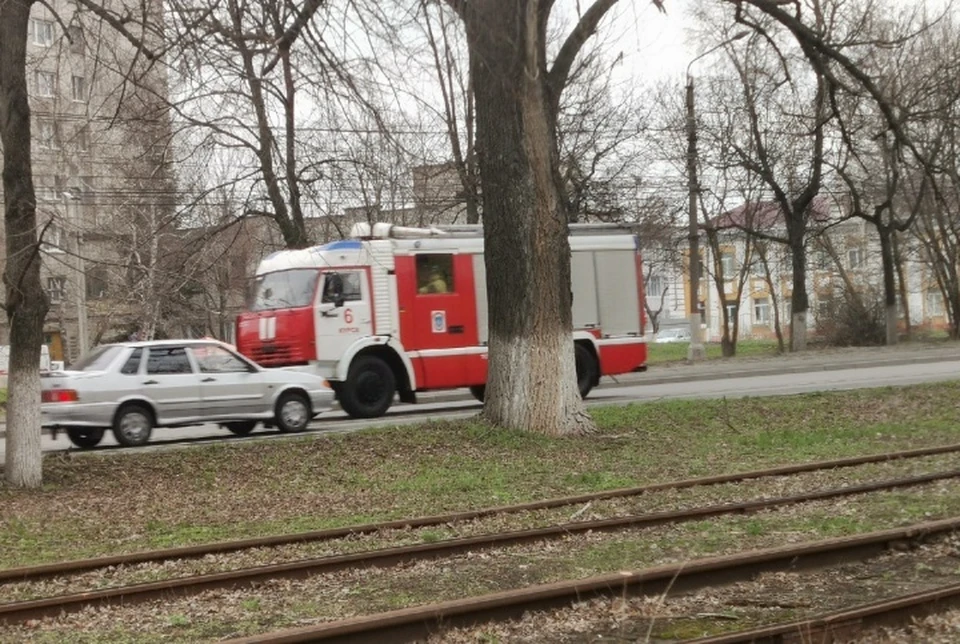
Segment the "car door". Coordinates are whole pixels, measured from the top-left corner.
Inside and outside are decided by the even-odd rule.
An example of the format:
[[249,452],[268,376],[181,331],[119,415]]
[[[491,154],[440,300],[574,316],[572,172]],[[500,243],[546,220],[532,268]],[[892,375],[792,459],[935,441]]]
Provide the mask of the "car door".
[[269,411],[270,401],[260,370],[224,347],[212,344],[191,345],[190,350],[199,370],[200,378],[201,415],[207,420],[243,418]]
[[162,345],[149,347],[142,383],[143,391],[153,403],[156,410],[158,424],[179,423],[198,419],[200,406],[200,388],[198,377],[183,345]]

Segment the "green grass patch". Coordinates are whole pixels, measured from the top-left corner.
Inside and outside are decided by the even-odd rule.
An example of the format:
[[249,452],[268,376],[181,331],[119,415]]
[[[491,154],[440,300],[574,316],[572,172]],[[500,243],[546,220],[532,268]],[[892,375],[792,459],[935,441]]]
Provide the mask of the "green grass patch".
[[[726,400],[682,400],[596,408],[592,413],[601,431],[593,436],[556,438],[485,426],[473,420],[379,428],[348,434],[308,435],[289,441],[223,444],[152,453],[96,453],[45,459],[45,487],[40,490],[18,490],[0,486],[0,568],[12,566],[288,532],[297,532],[477,508],[703,476],[960,441],[960,386],[941,384],[793,396]],[[889,505],[890,516],[920,518],[929,508]],[[705,521],[701,538],[706,545],[723,543],[724,534],[710,534],[712,523]],[[759,535],[764,526],[751,523],[743,532]],[[851,526],[826,527],[841,533]]]
[[[687,359],[689,344],[684,342],[678,343],[660,343],[652,342],[647,345],[648,349],[647,365],[651,365],[672,362],[683,361]],[[780,351],[776,341],[768,340],[741,340],[737,344],[736,357],[774,356]],[[723,354],[719,343],[705,343],[706,359],[721,359]]]

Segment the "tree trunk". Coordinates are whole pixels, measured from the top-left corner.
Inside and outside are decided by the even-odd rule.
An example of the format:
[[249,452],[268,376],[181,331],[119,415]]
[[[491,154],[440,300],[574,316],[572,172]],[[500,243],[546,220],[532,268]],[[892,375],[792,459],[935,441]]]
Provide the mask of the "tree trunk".
[[520,0],[512,2],[479,1],[466,3],[464,15],[470,48],[470,63],[476,95],[477,135],[482,192],[489,321],[489,370],[484,409],[485,420],[495,425],[558,435],[591,431],[595,428],[577,391],[572,332],[572,301],[567,216],[557,181],[558,156],[554,134],[555,122],[546,96],[545,33],[544,7],[536,0]]
[[907,278],[904,271],[903,259],[900,252],[897,233],[892,236],[892,245],[894,254],[898,288],[898,292],[903,312],[903,317],[905,329],[905,334],[908,341],[912,338],[912,328],[908,290]]
[[27,95],[26,70],[26,46],[31,0],[7,0],[0,3],[0,139],[3,149],[3,187],[5,200],[6,267],[4,272],[5,308],[10,324],[10,344],[5,471],[7,481],[17,487],[39,487],[42,483],[39,358],[41,349],[43,323],[48,304],[40,283],[40,261],[30,149],[30,113]]
[[790,248],[792,259],[793,278],[792,283],[790,343],[792,352],[804,351],[807,347],[807,316],[809,305],[808,295],[806,285],[806,258],[803,232],[790,231]]
[[886,345],[891,346],[896,345],[898,341],[898,328],[896,275],[892,239],[892,231],[884,226],[877,226],[880,241],[886,318],[885,324],[886,334]]

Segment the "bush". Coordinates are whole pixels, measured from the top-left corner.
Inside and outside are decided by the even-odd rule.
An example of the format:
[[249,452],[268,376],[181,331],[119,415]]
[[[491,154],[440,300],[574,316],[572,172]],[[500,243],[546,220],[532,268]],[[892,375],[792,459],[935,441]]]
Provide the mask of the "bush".
[[817,335],[825,346],[874,346],[886,344],[886,316],[883,298],[875,291],[871,289],[861,293],[853,293],[841,291],[840,296],[821,303],[817,313],[816,324]]

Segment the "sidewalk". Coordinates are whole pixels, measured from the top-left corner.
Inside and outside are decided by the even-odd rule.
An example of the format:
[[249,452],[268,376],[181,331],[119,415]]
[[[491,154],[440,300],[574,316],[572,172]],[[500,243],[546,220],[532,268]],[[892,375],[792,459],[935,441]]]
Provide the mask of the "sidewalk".
[[[960,343],[943,342],[926,344],[913,343],[886,347],[819,349],[798,353],[713,359],[699,363],[671,362],[651,365],[648,371],[603,378],[601,387],[625,385],[660,384],[739,377],[838,370],[873,366],[960,361]],[[434,403],[473,399],[466,389],[418,394],[418,401],[422,403]],[[5,415],[0,422],[0,438],[5,437]],[[960,378],[960,368],[956,377]]]

